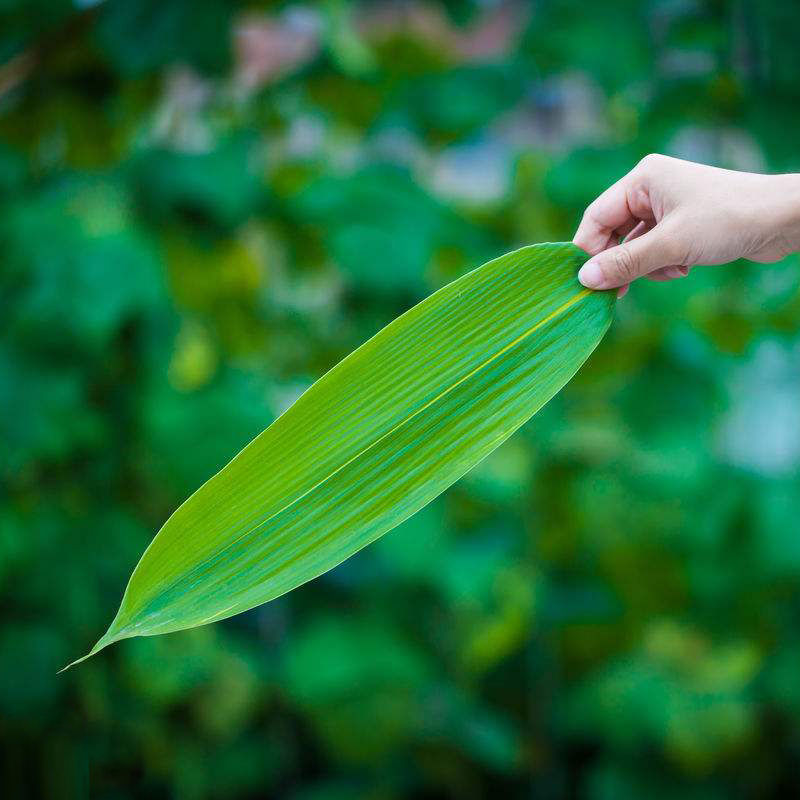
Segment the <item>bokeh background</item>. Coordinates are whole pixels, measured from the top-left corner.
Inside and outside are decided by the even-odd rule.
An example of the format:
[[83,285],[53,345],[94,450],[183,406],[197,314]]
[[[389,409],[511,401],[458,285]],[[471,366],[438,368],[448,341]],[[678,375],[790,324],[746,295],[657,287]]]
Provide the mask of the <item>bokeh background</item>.
[[510,441],[427,509],[336,570],[276,601],[223,623],[163,637],[125,641],[63,676],[54,672],[89,647],[110,621],[137,558],[171,510],[340,358],[427,293],[493,256],[529,242],[570,239],[585,204],[650,150],[747,170],[800,171],[800,7],[786,0],[648,0],[644,2],[224,2],[220,0],[1,0],[0,15],[0,793],[5,798],[286,798],[290,800],[522,797],[599,800],[787,797],[800,793],[800,261],[701,269],[679,283],[634,285],[605,341],[573,382]]

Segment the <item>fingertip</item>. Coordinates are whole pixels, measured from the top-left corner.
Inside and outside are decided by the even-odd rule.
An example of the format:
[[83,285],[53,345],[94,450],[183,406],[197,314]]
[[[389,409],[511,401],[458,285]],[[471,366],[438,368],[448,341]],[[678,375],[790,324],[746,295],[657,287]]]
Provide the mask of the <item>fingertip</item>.
[[581,222],[574,235],[572,242],[578,247],[591,256],[597,255],[608,247],[609,243],[609,236],[610,232],[598,225],[590,219],[585,217]]
[[599,254],[608,248],[612,243],[611,239],[608,233],[598,230],[593,230],[582,232],[579,230],[573,239],[573,243],[589,255],[593,257]]
[[628,243],[642,235],[650,229],[648,225],[645,221],[639,221],[633,228],[624,238],[624,242]]
[[589,255],[593,255],[591,245],[590,237],[588,236],[580,230],[578,230],[573,238],[572,243]]
[[580,237],[576,234],[572,241],[572,245],[573,244],[583,251],[589,255],[591,255],[587,246],[584,238]]
[[578,274],[578,278],[581,284],[590,289],[600,289],[605,288],[605,277],[601,268],[595,261],[589,259],[581,268]]

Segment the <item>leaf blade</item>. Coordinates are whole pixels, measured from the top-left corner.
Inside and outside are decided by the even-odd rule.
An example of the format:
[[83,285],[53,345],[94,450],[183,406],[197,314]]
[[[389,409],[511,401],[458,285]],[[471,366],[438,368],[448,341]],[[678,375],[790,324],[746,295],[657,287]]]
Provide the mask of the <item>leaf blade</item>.
[[438,291],[387,326],[322,377],[297,402],[177,509],[148,547],[132,575],[116,618],[100,642],[178,630],[228,617],[276,597],[330,569],[416,512],[505,440],[568,381],[599,342],[611,322],[614,294],[591,292],[580,287],[575,276],[586,254],[569,244],[529,246],[491,261]]

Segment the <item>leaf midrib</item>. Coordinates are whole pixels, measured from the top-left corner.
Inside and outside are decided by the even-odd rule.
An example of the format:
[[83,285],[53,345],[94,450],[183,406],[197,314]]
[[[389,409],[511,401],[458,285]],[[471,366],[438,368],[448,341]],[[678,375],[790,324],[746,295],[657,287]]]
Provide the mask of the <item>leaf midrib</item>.
[[[593,292],[589,289],[584,289],[563,303],[529,329],[518,336],[442,391],[378,437],[313,485],[260,522],[258,526],[263,526],[302,500],[366,453],[465,382],[553,320]],[[253,533],[252,527],[225,545],[226,550]],[[213,556],[209,556],[194,566],[194,570],[201,568],[207,564]],[[179,583],[179,577],[161,590],[167,591]]]

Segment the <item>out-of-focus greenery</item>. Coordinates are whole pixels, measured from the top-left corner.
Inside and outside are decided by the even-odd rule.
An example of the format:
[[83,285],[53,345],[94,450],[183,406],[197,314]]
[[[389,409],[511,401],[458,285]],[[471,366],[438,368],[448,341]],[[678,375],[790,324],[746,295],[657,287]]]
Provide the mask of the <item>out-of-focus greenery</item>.
[[785,0],[504,3],[236,3],[219,0],[6,0],[0,4],[0,771],[2,797],[388,799],[401,797],[748,798],[792,796],[800,790],[800,303],[798,258],[768,268],[745,264],[701,270],[672,285],[638,284],[621,304],[612,331],[580,375],[520,433],[430,507],[346,564],[290,595],[227,622],[165,637],[129,640],[58,678],[54,673],[104,631],[137,558],[170,511],[336,361],[425,294],[490,257],[531,241],[570,239],[584,205],[650,150],[741,169],[800,170],[800,9]]

